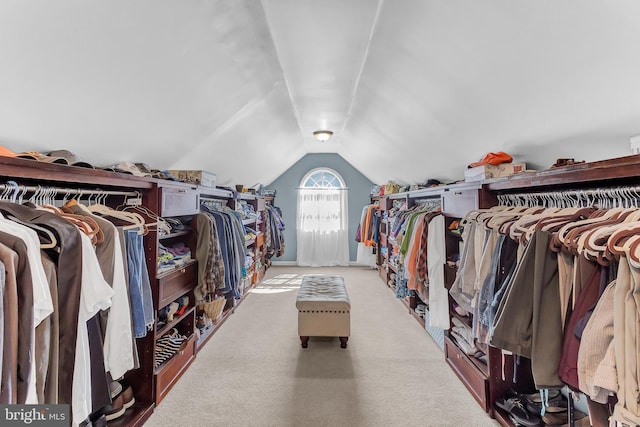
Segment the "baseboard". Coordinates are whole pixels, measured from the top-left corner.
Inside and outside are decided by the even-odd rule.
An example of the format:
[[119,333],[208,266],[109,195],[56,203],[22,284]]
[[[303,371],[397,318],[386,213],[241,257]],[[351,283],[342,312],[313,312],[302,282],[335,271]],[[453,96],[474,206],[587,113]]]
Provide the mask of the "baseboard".
[[297,262],[295,261],[271,261],[271,264],[274,266],[297,266]]
[[356,261],[351,261],[349,265],[352,266],[364,267],[368,267],[372,269],[377,269],[377,266],[375,265],[371,265],[367,264],[359,263]]
[[[297,262],[295,261],[273,261],[270,263],[274,266],[297,266]],[[349,266],[356,266],[367,267],[376,268],[376,266],[371,266],[354,261],[350,261]]]

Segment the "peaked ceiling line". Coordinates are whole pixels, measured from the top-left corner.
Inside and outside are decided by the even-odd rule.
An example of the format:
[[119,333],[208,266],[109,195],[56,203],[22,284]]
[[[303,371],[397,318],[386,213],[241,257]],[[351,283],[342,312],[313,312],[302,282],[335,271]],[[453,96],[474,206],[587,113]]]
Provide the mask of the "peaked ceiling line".
[[301,136],[304,140],[304,134],[301,123],[300,119],[300,115],[293,97],[291,90],[291,86],[290,81],[284,68],[281,61],[278,47],[274,38],[272,21],[271,21],[269,13],[268,14],[266,3],[269,0],[261,0],[261,2],[264,13],[267,26],[276,55],[277,60],[279,65],[282,72],[283,77],[292,106],[293,113],[296,119]]
[[[209,132],[197,143],[190,146],[191,151],[204,145],[207,145],[234,127],[244,119],[249,116],[249,114],[266,101],[279,87],[280,83],[276,82],[271,89],[267,93],[256,96],[251,99],[245,104],[210,132]],[[178,164],[183,158],[188,157],[189,152],[178,158],[173,160],[172,166]]]
[[373,20],[366,47],[364,51],[361,64],[354,82],[353,88],[345,115],[340,134],[343,135],[353,107],[363,71],[368,58],[373,36],[377,27],[384,2],[384,0],[379,0],[375,15]]

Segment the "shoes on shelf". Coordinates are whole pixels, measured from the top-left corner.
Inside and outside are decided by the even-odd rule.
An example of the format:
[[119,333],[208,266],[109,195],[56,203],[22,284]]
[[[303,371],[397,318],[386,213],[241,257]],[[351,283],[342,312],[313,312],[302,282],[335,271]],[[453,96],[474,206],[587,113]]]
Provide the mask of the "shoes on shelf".
[[200,312],[197,314],[196,321],[196,327],[202,332],[212,327],[213,323],[212,319],[208,317],[205,313],[206,312]]
[[121,417],[125,413],[126,409],[124,406],[124,402],[122,394],[118,394],[113,400],[111,404],[104,407],[102,411],[106,418],[106,422],[111,421]]
[[[568,404],[566,398],[557,391],[557,395],[553,397],[551,395],[551,389],[549,392],[548,405],[545,406],[545,413],[558,413],[567,412]],[[526,405],[527,409],[531,412],[537,414],[541,414],[542,410],[542,402],[540,397],[538,393],[537,398],[530,399],[530,395],[525,395]]]
[[[568,414],[566,410],[565,412],[555,413],[545,413],[541,418],[545,426],[562,427],[569,427]],[[590,427],[591,425],[588,415],[578,410],[574,410],[574,427]]]
[[125,387],[124,386],[121,394],[123,398],[123,405],[125,409],[129,409],[130,408],[134,405],[136,401],[134,396],[133,389],[130,385],[129,385]]
[[177,301],[179,305],[179,306],[175,314],[179,316],[183,315],[186,310],[187,310],[189,303],[189,296],[185,295],[178,299]]
[[121,393],[123,389],[121,383],[117,381],[111,381],[109,385],[110,389],[110,395],[111,399],[114,399],[117,395]]
[[539,416],[531,413],[526,409],[525,404],[522,397],[516,393],[508,393],[507,395],[496,400],[495,403],[497,407],[507,412],[511,420],[517,425],[528,427],[535,427],[541,425],[541,420]]
[[169,304],[169,306],[167,314],[167,321],[169,322],[173,321],[174,316],[178,310],[179,306],[179,303],[177,302],[173,302]]

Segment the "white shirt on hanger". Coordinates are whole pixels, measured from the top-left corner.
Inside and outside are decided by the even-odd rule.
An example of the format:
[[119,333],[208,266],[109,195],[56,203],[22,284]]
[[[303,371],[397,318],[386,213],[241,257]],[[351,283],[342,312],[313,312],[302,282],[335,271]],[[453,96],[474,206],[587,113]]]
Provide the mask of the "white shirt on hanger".
[[114,292],[107,322],[104,346],[105,368],[110,372],[113,379],[119,378],[134,367],[134,358],[131,344],[133,340],[132,333],[132,323],[128,292],[124,266],[125,259],[122,252],[120,239],[117,231],[114,236],[115,243],[114,252],[114,271],[112,288]]
[[428,227],[429,227],[427,239],[428,253],[427,259],[428,265],[429,289],[430,326],[445,329],[450,329],[448,292],[445,286],[444,273],[444,266],[446,262],[445,235],[445,223],[443,215],[438,215],[429,222]]
[[[42,262],[40,250],[40,241],[36,232],[26,226],[7,219],[0,214],[0,230],[20,238],[25,244],[27,248],[28,258],[27,262],[32,276],[33,296],[34,329],[30,339],[30,348],[35,349],[35,327],[39,325],[42,321],[53,313],[53,305],[48,283]],[[38,404],[36,385],[36,363],[34,355],[31,356],[31,373],[28,384],[26,404]]]
[[92,245],[90,238],[84,234],[80,232],[82,245],[82,272],[80,306],[78,316],[78,324],[75,362],[74,367],[72,389],[72,426],[77,426],[87,418],[92,413],[91,384],[91,367],[87,321],[101,310],[111,307],[114,292],[107,282],[105,281]]

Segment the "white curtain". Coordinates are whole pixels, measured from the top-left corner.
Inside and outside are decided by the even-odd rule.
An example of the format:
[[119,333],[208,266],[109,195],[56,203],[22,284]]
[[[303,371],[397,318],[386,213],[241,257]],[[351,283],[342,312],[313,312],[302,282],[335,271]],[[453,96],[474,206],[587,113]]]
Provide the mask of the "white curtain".
[[349,266],[348,223],[347,191],[335,189],[310,189],[298,189],[297,210],[297,264],[301,266]]

